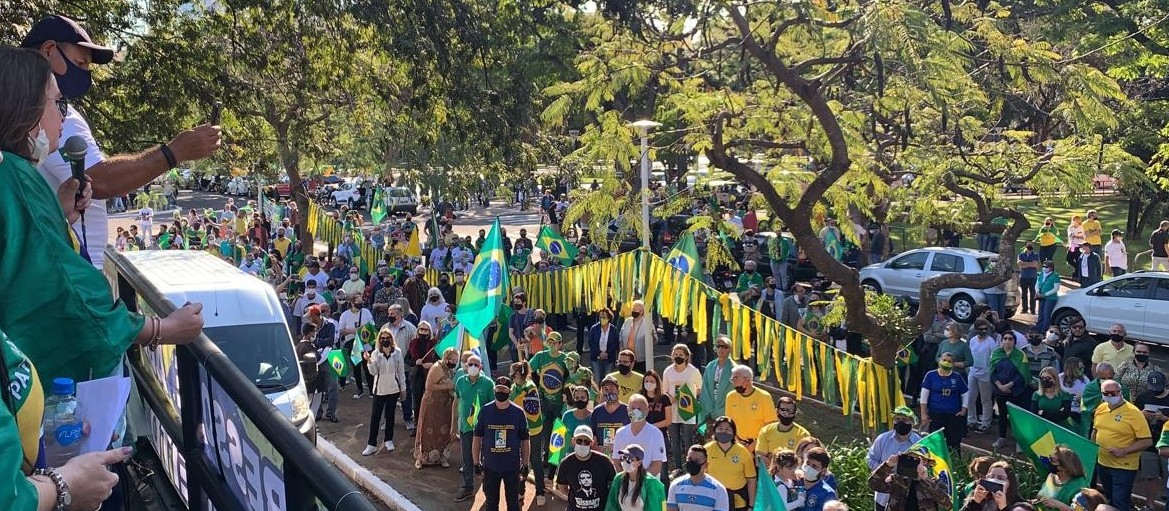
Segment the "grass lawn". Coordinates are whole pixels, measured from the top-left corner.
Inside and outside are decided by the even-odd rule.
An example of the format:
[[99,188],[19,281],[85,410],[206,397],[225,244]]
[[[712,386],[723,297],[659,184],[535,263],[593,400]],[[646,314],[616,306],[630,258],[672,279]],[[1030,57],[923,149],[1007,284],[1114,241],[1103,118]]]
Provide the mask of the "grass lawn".
[[[1085,217],[1088,210],[1095,209],[1102,225],[1103,241],[1107,243],[1112,229],[1124,230],[1128,212],[1128,201],[1123,196],[1115,195],[1103,196],[1097,195],[1085,197],[1081,202],[1081,206],[1068,207],[1061,204],[1044,204],[1033,198],[1011,198],[1006,200],[1014,207],[1024,212],[1033,227],[1022,234],[1016,248],[1021,251],[1026,241],[1034,239],[1045,218],[1052,217],[1060,231],[1060,238],[1066,242],[1066,229],[1075,213]],[[911,230],[905,224],[894,224],[891,230],[891,237],[896,253],[925,246],[924,234],[918,230]],[[1128,250],[1130,269],[1137,268],[1134,259],[1137,254],[1148,250],[1147,239],[1149,231],[1137,237],[1124,239]],[[1065,262],[1066,246],[1057,250],[1055,258],[1057,272],[1064,276],[1072,275],[1072,271]],[[961,243],[962,247],[977,248],[977,240],[975,236],[963,236]],[[1150,262],[1149,256],[1143,256],[1140,261],[1140,267],[1147,268]],[[1105,268],[1105,278],[1109,274]]]

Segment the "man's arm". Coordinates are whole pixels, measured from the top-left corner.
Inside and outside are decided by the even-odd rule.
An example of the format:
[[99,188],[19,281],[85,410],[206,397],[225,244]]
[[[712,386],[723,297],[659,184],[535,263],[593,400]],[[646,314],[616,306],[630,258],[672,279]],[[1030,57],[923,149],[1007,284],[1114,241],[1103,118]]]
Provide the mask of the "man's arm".
[[[105,160],[87,169],[87,173],[92,179],[93,197],[100,200],[109,199],[127,193],[145,185],[171,168],[160,147],[154,147],[137,154],[116,156]],[[179,134],[167,144],[173,154],[176,164],[205,158],[215,152],[220,146],[220,130],[218,126],[202,125]]]

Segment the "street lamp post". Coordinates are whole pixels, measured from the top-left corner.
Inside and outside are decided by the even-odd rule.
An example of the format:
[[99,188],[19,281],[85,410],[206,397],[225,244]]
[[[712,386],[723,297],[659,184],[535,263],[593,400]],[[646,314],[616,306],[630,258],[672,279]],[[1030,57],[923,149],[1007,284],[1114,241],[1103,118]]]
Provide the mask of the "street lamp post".
[[[650,129],[660,126],[660,123],[644,119],[629,124],[636,129],[640,137],[640,146],[642,214],[642,249],[640,269],[642,300],[648,300],[648,291],[649,256],[651,252],[650,241],[649,196],[649,184],[650,166],[648,152],[648,133]],[[646,366],[647,370],[654,368],[654,348],[652,335],[644,335],[644,349]],[[642,321],[649,321],[649,328],[653,329],[653,315],[648,309],[647,303],[646,317]]]

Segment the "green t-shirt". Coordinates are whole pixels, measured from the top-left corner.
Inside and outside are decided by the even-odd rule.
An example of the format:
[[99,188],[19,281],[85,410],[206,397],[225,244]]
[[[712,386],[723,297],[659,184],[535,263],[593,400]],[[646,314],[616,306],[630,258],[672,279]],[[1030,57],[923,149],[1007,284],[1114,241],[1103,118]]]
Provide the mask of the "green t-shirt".
[[565,427],[566,435],[570,440],[576,428],[581,425],[587,425],[591,426],[591,412],[587,413],[583,419],[578,419],[575,414],[576,410],[575,408],[571,408],[563,413],[561,420]]
[[553,356],[550,349],[546,349],[533,355],[529,362],[532,369],[532,373],[543,398],[551,400],[559,400],[559,396],[563,393],[567,376],[566,354],[562,351],[557,355]]
[[1069,506],[1072,500],[1079,491],[1086,487],[1090,487],[1089,482],[1083,477],[1075,478],[1061,485],[1055,485],[1055,475],[1049,475],[1043,484],[1038,494],[1039,497],[1049,497]]
[[473,381],[468,375],[456,377],[455,384],[455,396],[457,400],[458,422],[458,432],[463,433],[473,431],[475,424],[472,416],[477,402],[480,407],[486,406],[495,400],[494,393],[494,385],[490,379],[481,375]]
[[1071,397],[1066,393],[1061,391],[1053,397],[1049,397],[1037,390],[1033,395],[1033,401],[1037,404],[1036,413],[1040,410],[1047,412],[1059,412],[1065,403],[1070,403]]
[[541,399],[539,391],[536,385],[530,380],[526,380],[523,384],[513,383],[510,397],[513,402],[522,409],[527,420],[528,424],[529,434],[534,436],[540,434],[542,431],[544,421],[541,411]]
[[567,379],[567,384],[569,389],[575,386],[584,386],[588,388],[589,399],[592,403],[596,401],[596,392],[591,384],[593,378],[593,374],[591,369],[581,366],[575,371],[570,373]]
[[758,271],[749,274],[744,272],[739,276],[736,288],[736,292],[741,292],[745,291],[752,286],[762,289],[763,285],[763,278]]

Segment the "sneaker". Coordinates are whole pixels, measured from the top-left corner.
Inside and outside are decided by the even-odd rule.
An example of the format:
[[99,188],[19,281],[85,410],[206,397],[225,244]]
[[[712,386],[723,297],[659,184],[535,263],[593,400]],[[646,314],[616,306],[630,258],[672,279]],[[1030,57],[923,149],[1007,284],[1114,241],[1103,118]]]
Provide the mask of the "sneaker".
[[415,430],[416,426],[415,427],[415,422],[412,420],[406,420],[406,430],[411,431]]
[[469,499],[474,495],[474,491],[469,488],[462,488],[460,492],[455,496],[454,501],[457,502],[461,502],[465,501]]
[[450,464],[448,460],[444,459],[443,461],[442,459],[441,466],[444,468],[449,468],[450,466]]
[[544,507],[546,504],[546,497],[543,495],[537,495],[535,501],[536,499],[536,506],[539,507]]
[[327,415],[325,418],[330,421],[334,423],[338,423],[339,421],[338,417],[335,416],[337,415]]
[[998,437],[992,444],[992,448],[997,449],[1001,449],[1007,445],[1007,440],[1002,437]]
[[391,452],[395,450],[395,446],[392,440],[390,441],[386,441],[384,445],[385,445],[386,451]]
[[364,394],[360,392],[354,395],[353,394],[353,399],[360,399],[363,395]]
[[367,445],[363,451],[362,452],[362,456],[368,456],[373,454],[377,452],[377,447],[372,445]]
[[422,463],[420,460],[416,460],[414,464],[415,468],[420,470],[422,467]]

